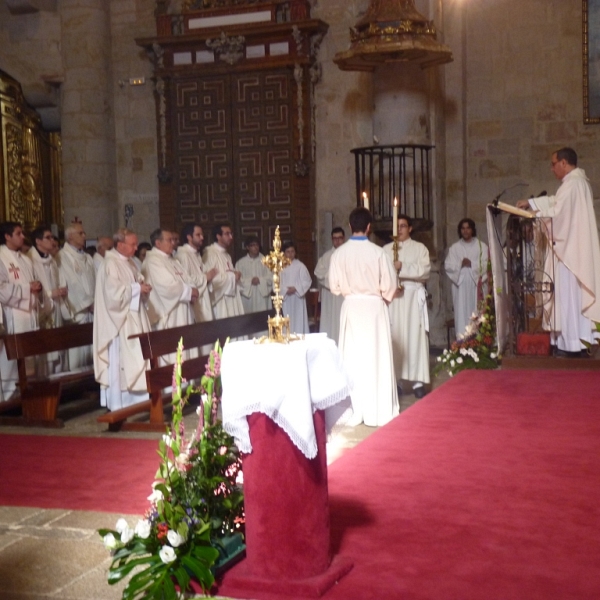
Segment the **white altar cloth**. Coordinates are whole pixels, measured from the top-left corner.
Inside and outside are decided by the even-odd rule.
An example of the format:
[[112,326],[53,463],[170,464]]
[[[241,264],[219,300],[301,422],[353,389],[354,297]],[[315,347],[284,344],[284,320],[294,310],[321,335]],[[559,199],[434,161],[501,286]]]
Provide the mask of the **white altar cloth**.
[[317,455],[317,445],[312,414],[318,410],[325,410],[328,433],[335,423],[351,413],[350,389],[336,344],[324,334],[308,334],[303,341],[295,341],[287,345],[279,344],[268,344],[258,345],[251,341],[230,342],[224,348],[221,366],[221,372],[223,389],[222,400],[223,426],[235,439],[239,449],[246,454],[252,452],[247,416],[257,412],[269,417],[286,432],[294,444],[307,458],[312,459]]

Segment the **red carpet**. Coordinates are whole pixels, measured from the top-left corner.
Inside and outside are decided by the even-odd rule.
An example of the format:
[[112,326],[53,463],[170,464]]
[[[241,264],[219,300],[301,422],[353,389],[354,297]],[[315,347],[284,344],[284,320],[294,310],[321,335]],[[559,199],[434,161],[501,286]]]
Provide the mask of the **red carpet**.
[[143,514],[148,507],[147,497],[150,493],[159,460],[157,453],[158,444],[157,440],[144,440],[109,438],[80,438],[60,436],[0,435],[0,505],[97,511],[125,514]]
[[[600,375],[592,372],[524,371],[473,371],[461,373],[388,424],[330,466],[329,477],[333,545],[336,553],[354,561],[354,569],[325,595],[325,599],[479,600],[600,599]],[[253,592],[249,597],[267,600],[284,597]],[[228,596],[227,575],[219,593]]]

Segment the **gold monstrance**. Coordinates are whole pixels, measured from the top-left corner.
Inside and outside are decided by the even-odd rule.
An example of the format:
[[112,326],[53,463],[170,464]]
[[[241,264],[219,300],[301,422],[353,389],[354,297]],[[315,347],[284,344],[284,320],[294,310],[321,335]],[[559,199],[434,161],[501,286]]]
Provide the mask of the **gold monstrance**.
[[266,256],[262,260],[263,264],[273,273],[273,305],[276,310],[276,315],[268,320],[268,338],[264,336],[255,342],[258,343],[288,343],[295,340],[303,339],[303,337],[290,333],[289,322],[289,317],[282,317],[281,312],[283,298],[280,294],[280,274],[283,269],[292,263],[281,250],[281,243],[279,226],[277,226],[273,243],[273,250]]

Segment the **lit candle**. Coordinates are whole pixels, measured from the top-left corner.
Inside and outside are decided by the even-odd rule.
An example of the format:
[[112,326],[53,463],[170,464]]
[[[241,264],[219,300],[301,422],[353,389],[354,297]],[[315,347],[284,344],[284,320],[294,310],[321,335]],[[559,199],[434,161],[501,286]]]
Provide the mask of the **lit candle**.
[[366,192],[363,192],[363,206],[368,210],[370,209],[368,196]]
[[398,201],[396,197],[394,198],[393,207],[393,235],[395,238],[398,234]]

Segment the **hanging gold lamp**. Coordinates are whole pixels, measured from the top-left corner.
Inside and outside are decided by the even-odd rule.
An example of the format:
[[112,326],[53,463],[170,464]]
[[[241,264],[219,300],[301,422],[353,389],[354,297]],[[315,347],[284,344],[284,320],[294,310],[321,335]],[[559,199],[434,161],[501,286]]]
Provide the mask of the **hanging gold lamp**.
[[372,71],[382,64],[396,62],[408,62],[420,64],[424,68],[453,61],[452,52],[447,46],[437,41],[435,25],[416,10],[413,0],[371,0],[365,16],[359,20],[351,31],[351,45],[348,51],[336,53],[334,61],[340,69],[348,71]]

